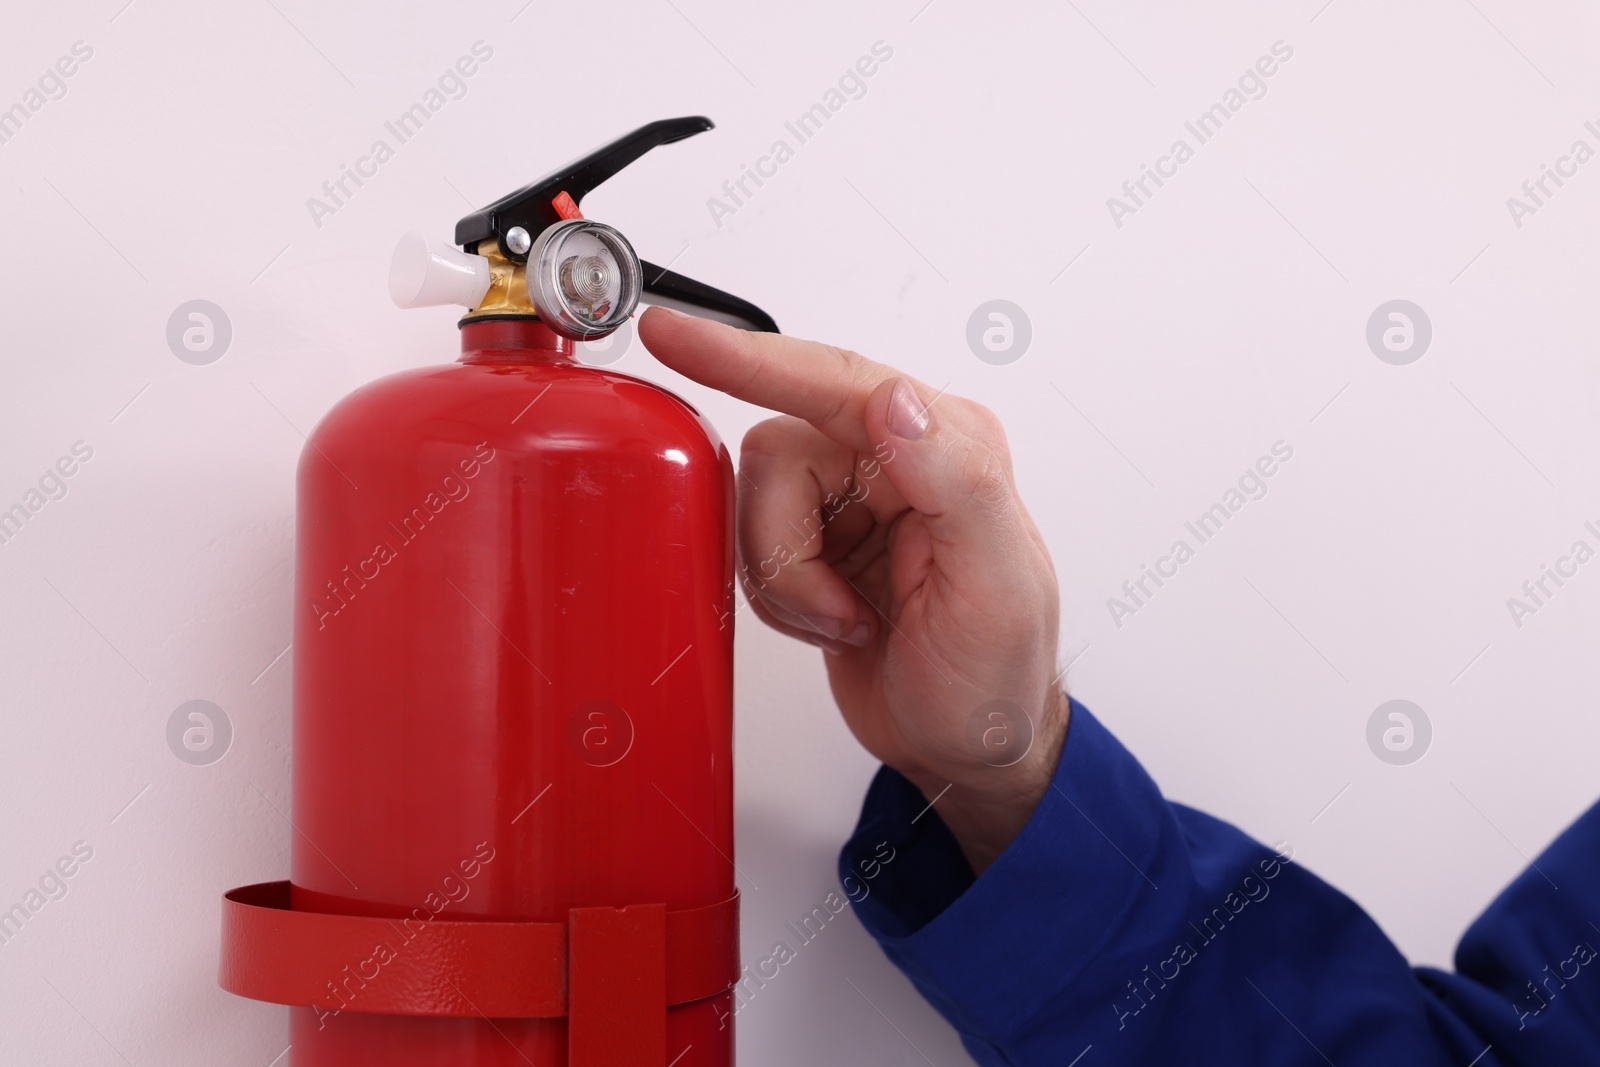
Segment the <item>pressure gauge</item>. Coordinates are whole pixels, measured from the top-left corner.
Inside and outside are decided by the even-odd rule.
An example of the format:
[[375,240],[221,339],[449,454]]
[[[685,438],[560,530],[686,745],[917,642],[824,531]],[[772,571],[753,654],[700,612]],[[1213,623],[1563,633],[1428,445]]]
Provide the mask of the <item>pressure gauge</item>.
[[529,298],[540,317],[551,330],[576,341],[598,339],[618,329],[634,311],[641,295],[642,272],[636,253],[619,231],[604,224],[575,217],[555,223],[544,230],[528,251],[526,277]]

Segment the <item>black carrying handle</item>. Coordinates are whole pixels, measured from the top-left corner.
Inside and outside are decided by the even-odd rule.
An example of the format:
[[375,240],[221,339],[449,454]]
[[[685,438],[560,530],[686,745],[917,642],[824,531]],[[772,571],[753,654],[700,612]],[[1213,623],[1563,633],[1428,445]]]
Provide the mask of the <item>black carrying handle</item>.
[[[564,191],[577,206],[585,195],[652,149],[715,128],[711,120],[701,115],[653,121],[457,221],[454,243],[473,250],[479,242],[494,240],[505,259],[524,263],[527,253],[516,253],[506,246],[505,233],[519,226],[532,238],[562,218],[552,201]],[[651,303],[688,311],[742,328],[762,332],[781,332],[772,317],[748,301],[652,264],[641,262],[643,289]]]
[[505,232],[520,225],[533,237],[561,218],[550,201],[563,190],[579,205],[583,197],[654,147],[675,142],[715,127],[704,115],[654,121],[560,168],[542,178],[457,221],[455,243],[462,246],[489,239],[501,240],[503,253],[520,262],[526,257],[503,248]]

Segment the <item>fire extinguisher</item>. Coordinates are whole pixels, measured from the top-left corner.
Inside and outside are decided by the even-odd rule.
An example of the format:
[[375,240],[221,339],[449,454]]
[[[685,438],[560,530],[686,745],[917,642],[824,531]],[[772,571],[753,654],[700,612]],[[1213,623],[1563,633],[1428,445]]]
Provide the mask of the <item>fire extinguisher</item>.
[[726,1067],[733,1063],[732,990],[740,978],[732,803],[732,462],[712,426],[688,403],[650,382],[575,361],[575,343],[605,337],[627,322],[641,296],[753,330],[777,331],[771,317],[745,301],[638,259],[625,236],[579,212],[584,195],[650,149],[713,128],[706,117],[655,121],[459,221],[453,248],[410,234],[395,251],[389,286],[399,306],[465,305],[458,362],[386,376],[345,397],[316,426],[299,461],[295,592],[291,880],[237,888],[223,897],[220,985],[239,995],[291,1005],[290,1054],[295,1067],[462,1065],[481,1067]]

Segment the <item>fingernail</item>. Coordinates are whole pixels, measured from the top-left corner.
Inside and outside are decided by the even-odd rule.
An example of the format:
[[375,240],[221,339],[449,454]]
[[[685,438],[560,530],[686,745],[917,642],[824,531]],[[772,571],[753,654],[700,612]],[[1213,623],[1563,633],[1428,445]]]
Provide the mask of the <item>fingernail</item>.
[[652,305],[653,307],[674,317],[682,319],[691,317],[678,310],[664,305]]
[[856,647],[862,647],[867,643],[870,637],[870,625],[864,621],[859,623],[850,633],[841,639],[847,644]]
[[801,618],[810,627],[826,638],[837,639],[841,637],[844,627],[843,622],[837,619],[816,615],[802,614]]
[[928,428],[930,419],[926,408],[908,382],[899,378],[893,386],[889,405],[888,424],[891,432],[900,438],[913,440],[921,437]]

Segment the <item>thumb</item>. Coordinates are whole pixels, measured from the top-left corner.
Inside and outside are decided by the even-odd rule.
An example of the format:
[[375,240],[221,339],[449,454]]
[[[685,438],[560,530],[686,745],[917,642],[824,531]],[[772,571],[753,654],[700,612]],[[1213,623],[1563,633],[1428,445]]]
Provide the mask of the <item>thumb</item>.
[[985,411],[982,416],[995,424],[979,437],[957,424],[953,411],[936,409],[908,378],[895,378],[881,383],[872,393],[865,408],[867,431],[884,474],[900,496],[925,520],[936,543],[978,550],[996,564],[1005,565],[1006,557],[989,556],[989,550],[1006,550],[1023,531],[999,424]]

